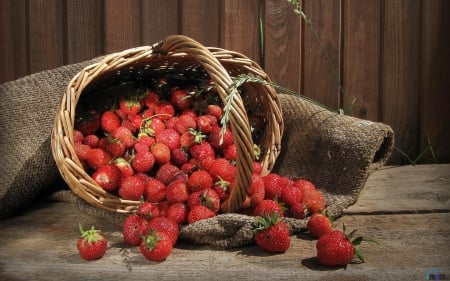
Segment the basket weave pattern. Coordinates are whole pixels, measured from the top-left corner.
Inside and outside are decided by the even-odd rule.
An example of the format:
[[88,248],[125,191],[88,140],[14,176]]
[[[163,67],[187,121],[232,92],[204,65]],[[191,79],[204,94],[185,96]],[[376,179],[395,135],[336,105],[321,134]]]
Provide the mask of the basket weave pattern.
[[[82,164],[75,153],[73,135],[76,106],[82,93],[95,95],[95,89],[104,84],[114,85],[118,80],[122,81],[134,78],[138,75],[161,75],[161,73],[172,73],[180,75],[187,73],[205,73],[214,84],[220,98],[224,101],[230,94],[229,90],[232,83],[231,77],[244,73],[257,75],[270,83],[270,79],[258,65],[247,57],[239,53],[218,48],[207,48],[189,37],[177,35],[173,35],[154,45],[139,47],[111,54],[103,58],[98,62],[86,67],[76,75],[70,81],[62,98],[55,119],[51,141],[53,155],[60,173],[73,192],[93,206],[116,212],[127,213],[135,209],[141,203],[138,201],[124,200],[102,189],[89,175],[83,168]],[[239,210],[251,181],[253,157],[252,155],[253,143],[247,112],[250,110],[264,116],[265,128],[259,144],[262,151],[262,158],[263,174],[270,172],[279,153],[283,128],[283,123],[280,103],[274,89],[267,85],[247,83],[242,86],[239,94],[234,96],[229,120],[237,150],[237,171],[236,184],[229,198],[222,206],[222,212],[234,212]]]

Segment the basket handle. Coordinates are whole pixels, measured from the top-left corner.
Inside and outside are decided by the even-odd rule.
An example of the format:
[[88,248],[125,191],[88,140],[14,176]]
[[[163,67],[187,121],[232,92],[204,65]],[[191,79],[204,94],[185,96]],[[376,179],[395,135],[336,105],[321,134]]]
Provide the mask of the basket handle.
[[[235,95],[232,101],[232,105],[230,113],[230,123],[233,133],[234,141],[240,145],[236,145],[237,151],[237,169],[238,171],[235,185],[231,192],[229,199],[222,204],[221,209],[225,212],[235,212],[239,210],[247,195],[247,191],[251,183],[253,168],[253,143],[250,126],[243,101],[240,95]],[[184,53],[192,57],[201,64],[215,84],[219,95],[223,102],[230,94],[229,90],[232,84],[232,80],[228,73],[216,57],[205,47],[198,42],[189,37],[182,35],[170,35],[163,40],[156,46],[154,51],[158,53],[170,55],[170,53]]]

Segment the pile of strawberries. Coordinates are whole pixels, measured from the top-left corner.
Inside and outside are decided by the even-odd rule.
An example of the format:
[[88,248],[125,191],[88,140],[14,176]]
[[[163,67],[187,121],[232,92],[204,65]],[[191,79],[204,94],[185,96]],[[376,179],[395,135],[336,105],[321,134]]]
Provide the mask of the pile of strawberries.
[[[217,215],[221,209],[221,205],[229,196],[234,186],[237,170],[236,165],[236,146],[231,128],[226,123],[223,103],[211,83],[181,85],[173,85],[162,79],[153,84],[126,91],[114,96],[114,102],[101,102],[97,104],[80,105],[77,109],[74,131],[74,149],[84,168],[98,185],[108,192],[116,195],[123,199],[142,202],[136,212],[128,216],[123,225],[124,240],[131,246],[139,246],[144,256],[151,260],[163,261],[170,253],[177,240],[179,225],[188,224]],[[258,160],[260,148],[254,147],[255,159],[251,184],[245,201],[240,212],[249,215],[260,217],[258,227],[255,231],[256,244],[267,251],[284,252],[290,247],[288,228],[280,218],[287,216],[301,219],[325,209],[325,202],[322,194],[311,182],[302,179],[294,180],[274,173],[263,175],[261,166]],[[249,113],[255,144],[264,128],[264,117]]]

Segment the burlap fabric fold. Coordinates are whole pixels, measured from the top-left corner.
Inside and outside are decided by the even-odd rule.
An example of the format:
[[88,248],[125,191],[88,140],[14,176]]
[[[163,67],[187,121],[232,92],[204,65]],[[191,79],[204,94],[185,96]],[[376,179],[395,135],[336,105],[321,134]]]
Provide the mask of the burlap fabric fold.
[[[337,217],[342,214],[342,210],[355,202],[368,176],[376,169],[385,164],[392,151],[394,139],[394,133],[388,125],[354,118],[337,114],[294,96],[280,95],[285,125],[285,130],[282,142],[282,152],[277,160],[273,171],[292,178],[305,178],[315,183],[325,194],[329,212]],[[50,141],[51,132],[59,100],[71,78],[83,68],[99,59],[95,59],[81,63],[70,65],[39,73],[0,85],[0,113],[1,149],[0,158],[2,162],[0,174],[0,219],[8,216],[28,205],[52,183],[60,178],[52,156]],[[253,228],[256,223],[255,218],[238,214],[222,214],[213,218],[181,227],[180,239],[200,244],[206,244],[220,248],[226,248],[243,246],[253,243]],[[121,215],[94,208],[76,196],[70,191],[66,190],[55,194],[54,198],[74,203],[80,211],[90,216],[109,219],[119,225],[123,219]],[[287,219],[292,234],[306,230],[306,220]]]

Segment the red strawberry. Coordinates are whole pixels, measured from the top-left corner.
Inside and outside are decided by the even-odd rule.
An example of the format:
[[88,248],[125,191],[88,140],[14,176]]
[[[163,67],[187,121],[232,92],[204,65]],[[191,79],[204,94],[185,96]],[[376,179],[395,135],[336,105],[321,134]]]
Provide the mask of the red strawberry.
[[155,112],[161,120],[167,120],[173,117],[175,113],[175,109],[174,108],[169,102],[161,101],[157,106],[155,110]]
[[190,130],[195,130],[197,126],[196,123],[195,119],[190,115],[188,114],[183,114],[179,116],[175,123],[175,125],[174,127],[180,135]]
[[119,107],[121,111],[125,114],[130,115],[137,115],[142,109],[142,103],[136,98],[132,97],[134,98],[124,98],[120,100],[119,101]]
[[313,190],[303,193],[302,203],[306,206],[309,211],[313,213],[318,212],[325,210],[325,200],[322,193],[318,190],[313,191]]
[[166,216],[168,218],[178,224],[185,224],[187,221],[187,217],[189,209],[185,203],[174,203],[176,204],[171,204],[167,211]]
[[82,225],[79,223],[79,227],[81,235],[77,242],[77,248],[82,259],[90,261],[91,260],[99,259],[105,255],[107,248],[107,241],[100,231],[96,230],[93,225],[90,230],[84,231]]
[[258,162],[254,161],[253,164],[253,173],[260,174],[261,176],[263,168],[260,162]]
[[123,235],[125,243],[126,243],[131,246],[139,246],[142,240],[142,237],[145,233],[147,229],[148,221],[143,217],[138,215],[132,214],[125,218],[122,228],[123,228]]
[[214,217],[217,214],[209,208],[203,205],[196,205],[190,210],[188,214],[187,221],[190,225],[191,224],[200,220],[201,220]]
[[233,182],[235,177],[236,177],[237,170],[236,166],[232,165],[229,161],[224,158],[216,158],[209,168],[209,172],[212,177],[214,182],[218,181],[218,180],[222,179],[229,182]]
[[157,92],[153,91],[149,91],[143,98],[145,106],[150,109],[154,111],[159,103],[159,96]]
[[[316,243],[317,255],[320,264],[327,266],[345,266],[351,262],[355,254],[354,242],[356,246],[362,241],[362,237],[358,237],[352,242],[349,238],[345,233],[339,230],[335,230],[321,236]],[[361,255],[357,252],[358,258],[364,261]]]
[[222,133],[222,127],[218,125],[214,125],[212,129],[208,136],[208,140],[213,147],[219,149],[219,148],[224,150],[230,145],[234,142],[233,135],[231,131],[228,127],[225,130],[223,134]]
[[285,204],[288,208],[293,205],[297,203],[302,203],[303,192],[302,189],[297,186],[293,184],[287,184],[282,188],[281,193],[279,200]]
[[236,145],[237,144],[233,143],[226,148],[224,152],[224,156],[227,160],[232,161],[236,161],[237,158]]
[[231,185],[229,182],[222,180],[220,180],[215,182],[213,188],[219,196],[219,197],[222,202],[227,200],[229,197],[231,189]]
[[189,149],[189,152],[193,158],[200,160],[207,158],[215,158],[215,153],[214,149],[209,142],[204,141],[200,144],[196,144],[192,145]]
[[217,118],[218,120],[222,118],[222,108],[220,106],[212,104],[209,104],[206,109],[206,113],[213,116]]
[[82,112],[78,114],[77,115],[75,119],[74,128],[75,130],[79,130],[83,135],[88,135],[96,133],[97,131],[100,127],[100,115],[97,111],[93,110],[92,111],[86,112]]
[[196,170],[189,176],[188,183],[189,189],[191,192],[198,191],[208,188],[212,188],[213,181],[211,176],[207,171],[203,170]]
[[255,230],[255,240],[257,245],[261,248],[267,251],[272,252],[285,252],[289,249],[290,245],[290,236],[289,229],[285,222],[281,221],[277,214],[273,214],[269,216],[258,217],[258,226]]
[[136,141],[131,130],[129,128],[122,126],[118,126],[111,134],[111,136],[115,139],[119,140],[121,142],[128,148],[132,148],[134,145]]
[[264,181],[263,181],[261,176],[257,174],[253,174],[251,179],[251,183],[249,188],[248,189],[247,194],[248,192],[247,198],[244,202],[242,207],[245,208],[258,206],[257,205],[264,200],[265,194]]
[[268,216],[274,213],[278,215],[278,217],[284,217],[284,212],[283,208],[278,202],[271,199],[266,199],[262,201],[254,208],[253,215],[255,216],[259,216],[263,217],[264,216]]
[[264,181],[265,191],[265,199],[269,199],[280,198],[283,187],[287,184],[288,179],[280,175],[274,173],[270,173],[262,177],[263,181]]
[[217,125],[217,118],[211,115],[201,115],[196,118],[196,124],[199,131],[203,133],[208,134],[212,131],[213,126]]
[[158,164],[162,164],[167,163],[170,161],[171,155],[171,151],[169,147],[165,144],[164,143],[156,142],[151,148],[151,153],[154,157],[155,162]]
[[120,157],[122,157],[125,153],[127,148],[126,147],[121,141],[113,138],[109,136],[110,137],[105,137],[100,139],[99,142],[99,148],[101,148],[108,152],[113,158]]
[[89,151],[89,153],[86,157],[87,162],[90,167],[95,170],[102,166],[109,164],[112,159],[112,157],[109,153],[102,149],[98,148],[94,148]]
[[169,184],[166,189],[166,200],[171,204],[178,203],[182,203],[187,201],[189,195],[187,183],[185,181],[177,180],[179,181],[174,181]]
[[134,173],[134,171],[129,162],[122,157],[119,157],[113,160],[113,164],[117,166],[120,170],[122,174],[123,178],[124,177],[132,176]]
[[139,133],[138,136],[137,143],[140,144],[144,145],[150,148],[151,147],[155,144],[156,141],[155,138],[148,135],[144,133]]
[[174,106],[175,108],[179,110],[183,110],[188,108],[192,106],[192,100],[190,95],[188,91],[187,90],[183,90],[177,89],[172,92],[171,97],[171,102]]
[[196,144],[201,144],[202,142],[206,137],[206,136],[199,131],[194,130],[196,129],[190,128],[188,130],[182,133],[181,134],[180,139],[180,143],[181,147],[187,149],[193,145]]
[[104,112],[101,116],[101,128],[104,132],[108,133],[112,133],[115,129],[119,127],[121,123],[120,117],[113,111],[109,110]]
[[175,245],[179,235],[179,231],[178,224],[172,220],[165,216],[158,216],[160,217],[155,217],[148,222],[148,227],[147,225],[148,230],[153,231],[163,232],[168,235],[172,243],[172,245]]
[[143,195],[145,187],[144,181],[142,181],[139,177],[135,176],[130,176],[126,178],[123,178],[122,180],[118,191],[119,195],[122,199],[129,200],[139,201]]
[[120,169],[116,166],[112,164],[108,164],[98,168],[91,176],[94,181],[101,186],[104,190],[108,191],[112,191],[118,189],[119,186],[122,178],[122,174]]
[[75,144],[77,143],[81,143],[83,141],[84,137],[83,133],[81,131],[74,129],[73,132],[73,140]]
[[333,227],[331,221],[329,217],[323,214],[319,213],[313,213],[309,219],[307,225],[308,230],[310,234],[316,238],[318,238],[325,234],[329,233],[333,231]]
[[171,162],[176,165],[180,167],[189,161],[189,156],[186,152],[182,147],[180,147],[173,150],[171,150]]
[[295,218],[298,219],[303,219],[307,217],[307,208],[302,204],[304,203],[296,203],[289,208],[288,213],[289,217]]
[[157,171],[155,177],[157,179],[166,185],[170,184],[176,176],[179,172],[180,174],[180,169],[174,165],[170,164],[171,163],[168,163],[161,165]]
[[168,128],[163,130],[155,135],[156,139],[156,142],[164,143],[165,144],[172,150],[177,148],[181,146],[180,139],[180,134],[174,129]]
[[82,143],[88,145],[92,148],[96,148],[98,145],[99,139],[100,138],[96,135],[91,134],[84,137]]
[[74,145],[74,149],[76,154],[80,161],[84,161],[87,160],[89,154],[92,148],[88,145],[83,144],[80,142],[75,142]]
[[206,189],[198,191],[193,192],[189,195],[187,203],[189,208],[191,209],[196,205],[203,205],[209,208],[216,213],[218,212],[220,203],[220,198],[216,191],[214,189],[210,188],[206,188]]
[[140,204],[137,210],[137,215],[141,216],[148,220],[159,216],[160,215],[159,208],[157,203],[147,202],[147,201]]
[[171,253],[173,248],[172,243],[168,235],[162,232],[156,232],[154,231],[143,237],[142,241],[140,245],[140,251],[148,260],[153,261],[164,261]]
[[147,181],[146,186],[145,184],[144,196],[147,201],[156,203],[164,200],[165,198],[166,190],[166,186],[160,181],[154,178],[150,177]]
[[143,151],[135,154],[132,160],[131,164],[133,168],[136,172],[140,172],[145,173],[151,170],[154,165],[155,161],[155,158],[151,152],[147,151]]
[[144,120],[143,124],[144,124],[140,131],[150,136],[154,136],[165,129],[166,129],[166,126],[164,122],[161,118],[155,117],[153,117],[147,120]]

